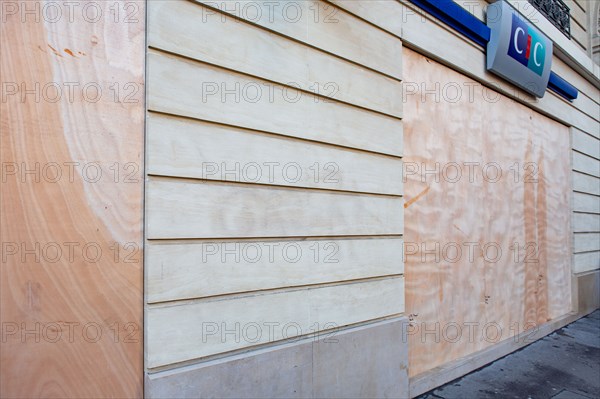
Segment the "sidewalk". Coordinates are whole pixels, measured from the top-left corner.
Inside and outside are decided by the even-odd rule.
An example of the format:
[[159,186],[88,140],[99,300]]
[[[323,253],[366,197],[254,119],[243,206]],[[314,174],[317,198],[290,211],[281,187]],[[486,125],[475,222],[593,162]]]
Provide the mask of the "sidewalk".
[[547,398],[562,399],[581,399],[600,398],[600,310],[595,312],[561,329],[534,343],[491,364],[419,397],[419,399],[524,398],[543,399]]

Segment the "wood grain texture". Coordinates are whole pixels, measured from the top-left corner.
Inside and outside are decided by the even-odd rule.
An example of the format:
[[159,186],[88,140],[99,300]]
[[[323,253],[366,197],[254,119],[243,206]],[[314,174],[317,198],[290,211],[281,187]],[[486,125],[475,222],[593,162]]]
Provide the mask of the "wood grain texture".
[[174,176],[202,179],[265,184],[398,195],[402,195],[402,159],[279,136],[200,121],[155,114],[149,114],[147,125],[147,173],[151,175]]
[[[287,337],[385,318],[404,312],[404,295],[402,247],[403,219],[402,178],[402,45],[400,39],[326,2],[210,2],[161,1],[149,4],[148,93],[146,216],[146,368],[151,373],[217,357],[229,360],[232,354],[277,345]],[[256,341],[229,333],[201,337],[207,322],[229,330],[261,322],[262,334]],[[282,327],[291,322],[292,328],[269,337],[270,322]],[[329,92],[326,83],[334,83],[336,92]],[[261,19],[250,16],[258,8]],[[299,8],[299,21],[291,19]]]
[[[153,26],[149,33],[148,44],[153,47],[283,84],[398,117],[402,117],[402,95],[400,82],[332,55],[245,22],[223,15],[223,19],[216,15],[206,16],[213,11],[201,5],[182,0],[166,0],[149,2],[149,24]],[[392,50],[400,39],[389,37],[385,44]],[[363,27],[363,23],[357,23],[356,27]],[[367,26],[362,29],[374,30]],[[198,40],[199,36],[207,40]]]
[[151,50],[148,55],[148,106],[150,110],[179,115],[274,133],[302,138],[393,155],[402,155],[402,120],[336,102],[324,101],[310,94],[220,68],[156,52]]
[[323,331],[366,320],[398,314],[404,312],[403,277],[329,286],[305,288],[291,291],[259,293],[245,296],[221,298],[188,303],[180,303],[150,307],[147,312],[147,367],[152,368],[211,355]]
[[318,190],[289,189],[258,185],[221,183],[217,182],[151,178],[147,183],[146,200],[146,235],[150,239],[200,238],[267,237],[353,235],[386,235],[403,234],[402,198],[398,197],[343,193]]
[[[290,1],[285,1],[274,3],[267,0],[240,0],[233,7],[225,2],[208,0],[194,0],[208,6],[222,11],[230,15],[251,21],[253,23],[283,35],[388,75],[397,79],[402,80],[402,65],[400,61],[402,56],[402,42],[382,30],[372,28],[369,24],[355,17],[343,10],[327,2],[316,0],[310,0],[294,2]],[[206,15],[206,18],[223,18],[219,15]],[[248,7],[254,8],[255,12],[249,12]]]
[[174,243],[156,241],[148,244],[146,248],[147,264],[147,299],[149,303],[279,288],[402,274],[404,270],[403,264],[398,255],[402,250],[402,239],[398,237],[384,238],[283,240],[279,239],[266,241],[244,240],[186,242]]
[[[144,38],[144,1],[117,1],[109,3],[131,17],[128,24],[110,14],[107,3],[94,3],[103,15],[94,23],[82,17],[81,8],[93,2],[75,3],[71,21],[65,14],[52,22],[38,14],[23,16],[21,8],[15,15],[4,15],[0,30],[2,83],[17,83],[19,91],[1,101],[0,155],[3,173],[0,194],[0,231],[2,247],[0,311],[3,330],[1,348],[0,397],[55,398],[141,397],[143,364],[142,337],[142,230]],[[44,1],[13,4],[31,10],[46,9]],[[111,166],[121,173],[115,178]]]
[[[572,143],[573,149],[579,152],[596,159],[596,160],[600,160],[600,139],[591,135],[587,134],[576,129],[573,129],[573,134]],[[600,161],[597,162],[600,164]]]
[[[512,100],[502,98],[501,105],[483,101],[470,101],[467,95],[455,102],[427,100],[424,105],[418,94],[409,97],[405,105],[405,166],[415,162],[421,169],[409,175],[405,183],[406,203],[405,213],[406,279],[406,310],[420,332],[409,337],[409,372],[413,376],[485,348],[523,331],[529,325],[543,324],[571,311],[571,263],[570,144],[568,128]],[[468,78],[410,50],[404,50],[406,80],[413,82],[467,83]],[[451,163],[475,162],[471,180],[467,166],[462,167],[462,177],[457,180],[453,170],[443,168]],[[486,323],[493,323],[501,329],[498,341],[480,338]],[[442,250],[448,244],[462,247],[461,256]],[[462,329],[462,335],[454,342],[456,329],[443,330],[456,322]],[[466,323],[475,323],[477,335],[470,341]],[[423,337],[423,329],[433,330],[439,325],[439,340],[433,334]],[[409,243],[424,244],[414,254],[409,253]],[[527,165],[535,165],[534,177],[527,173]],[[440,245],[439,260],[434,259],[436,242]],[[469,256],[467,243],[474,245],[473,257]],[[491,170],[504,172],[498,180]],[[439,172],[426,174],[426,170],[435,170],[437,162]],[[529,244],[530,255],[526,258],[525,246]],[[485,173],[484,165],[495,165]],[[425,253],[433,249],[433,255]]]

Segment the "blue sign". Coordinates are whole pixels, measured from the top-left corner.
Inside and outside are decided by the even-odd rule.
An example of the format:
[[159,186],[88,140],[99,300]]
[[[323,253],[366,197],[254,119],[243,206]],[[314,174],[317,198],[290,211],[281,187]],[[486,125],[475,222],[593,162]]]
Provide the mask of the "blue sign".
[[527,92],[538,97],[543,97],[547,87],[551,71],[552,55],[552,42],[532,25],[528,24],[522,16],[505,1],[501,0],[488,6],[487,13],[487,24],[490,29],[490,40],[487,45],[487,69],[492,72],[510,81]]

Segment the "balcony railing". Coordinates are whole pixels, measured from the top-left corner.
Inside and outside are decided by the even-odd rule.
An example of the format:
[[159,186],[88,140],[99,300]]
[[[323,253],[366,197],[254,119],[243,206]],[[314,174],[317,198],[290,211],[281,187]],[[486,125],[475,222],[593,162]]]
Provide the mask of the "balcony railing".
[[570,9],[562,0],[529,0],[530,3],[539,11],[556,27],[569,38],[571,38],[570,25]]

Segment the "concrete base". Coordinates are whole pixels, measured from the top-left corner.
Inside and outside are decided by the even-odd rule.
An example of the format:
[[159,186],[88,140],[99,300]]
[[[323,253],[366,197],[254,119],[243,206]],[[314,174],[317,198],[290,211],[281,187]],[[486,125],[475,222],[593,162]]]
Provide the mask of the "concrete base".
[[181,368],[146,375],[145,396],[149,398],[165,398],[169,397],[186,398],[335,398],[408,398],[408,350],[406,340],[401,339],[407,318],[399,318],[343,330],[322,339],[310,338]]
[[600,308],[600,270],[594,271],[576,276],[577,283],[578,313],[583,314],[588,314],[596,309]]

